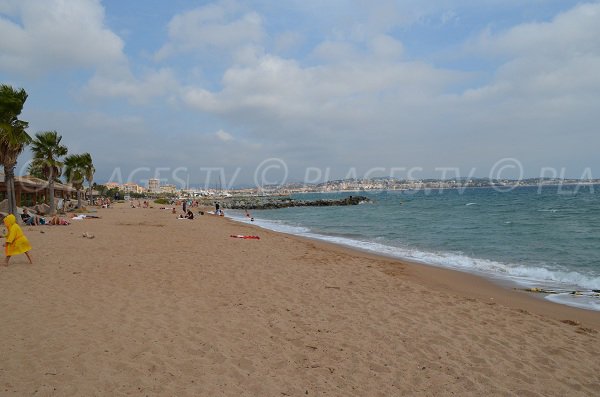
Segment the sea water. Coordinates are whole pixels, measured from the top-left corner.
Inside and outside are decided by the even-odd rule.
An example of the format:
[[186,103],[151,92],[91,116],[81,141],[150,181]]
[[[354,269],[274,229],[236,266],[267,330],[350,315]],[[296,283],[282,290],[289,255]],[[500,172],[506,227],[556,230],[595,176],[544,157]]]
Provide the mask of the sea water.
[[[335,199],[359,194],[368,197],[372,202],[354,206],[328,207],[301,207],[272,210],[251,210],[256,225],[273,230],[329,241],[399,258],[407,259],[431,265],[469,272],[493,279],[508,281],[521,288],[538,288],[555,291],[546,298],[556,302],[593,310],[600,310],[600,231],[600,185],[574,185],[566,186],[518,187],[505,192],[491,188],[479,188],[308,194],[296,195],[295,199]],[[230,212],[233,218],[248,221],[242,212]]]

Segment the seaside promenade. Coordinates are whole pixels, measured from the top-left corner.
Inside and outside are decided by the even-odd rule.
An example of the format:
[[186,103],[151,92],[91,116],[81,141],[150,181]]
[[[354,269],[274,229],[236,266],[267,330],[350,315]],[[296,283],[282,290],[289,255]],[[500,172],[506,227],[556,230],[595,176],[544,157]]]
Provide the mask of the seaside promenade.
[[[9,266],[0,268],[0,395],[12,396],[416,396],[593,396],[600,391],[600,313],[572,308],[547,302],[525,293],[506,289],[474,276],[376,256],[328,244],[271,232],[216,216],[198,216],[193,220],[179,220],[169,210],[133,208],[121,203],[112,208],[97,210],[100,219],[85,219],[66,226],[23,227],[32,244],[33,266],[22,256],[13,258]],[[260,235],[260,240],[234,239],[231,235]]]

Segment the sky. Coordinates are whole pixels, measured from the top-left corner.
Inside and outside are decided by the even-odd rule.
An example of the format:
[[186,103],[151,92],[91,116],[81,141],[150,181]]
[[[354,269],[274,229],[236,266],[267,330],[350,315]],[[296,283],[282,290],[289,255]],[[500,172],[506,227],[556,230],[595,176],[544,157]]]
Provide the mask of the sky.
[[[473,177],[537,177],[600,178],[600,1],[543,0],[355,0],[291,0],[205,1],[183,0],[0,0],[0,82],[25,89],[29,96],[20,118],[29,122],[28,133],[57,130],[71,153],[90,152],[94,160],[97,182],[146,183],[150,177],[181,186],[224,187],[304,182],[316,183],[340,178],[390,176],[402,179]],[[17,164],[17,173],[23,174],[31,155],[27,148]]]

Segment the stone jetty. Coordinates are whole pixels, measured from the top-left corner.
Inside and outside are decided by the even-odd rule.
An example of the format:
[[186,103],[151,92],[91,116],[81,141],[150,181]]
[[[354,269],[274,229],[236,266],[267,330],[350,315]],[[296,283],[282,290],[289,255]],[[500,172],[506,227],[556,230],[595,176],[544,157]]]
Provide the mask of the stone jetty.
[[249,197],[232,197],[214,200],[220,204],[221,208],[228,209],[245,209],[249,210],[264,209],[276,209],[294,207],[309,207],[340,206],[357,205],[362,203],[366,203],[372,201],[364,196],[350,196],[340,199],[333,199],[327,200],[323,199],[315,200],[299,200],[288,197],[277,197],[273,196],[257,197]]

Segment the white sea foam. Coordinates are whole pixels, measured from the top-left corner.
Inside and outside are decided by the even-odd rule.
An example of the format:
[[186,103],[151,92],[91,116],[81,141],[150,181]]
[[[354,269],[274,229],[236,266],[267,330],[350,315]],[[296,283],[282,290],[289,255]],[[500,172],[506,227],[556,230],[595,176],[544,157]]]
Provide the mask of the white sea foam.
[[[443,252],[428,252],[419,250],[388,245],[375,241],[369,241],[315,233],[306,227],[290,225],[280,221],[268,220],[257,220],[253,222],[240,214],[232,214],[231,210],[228,215],[233,219],[245,223],[252,223],[263,228],[279,232],[311,238],[351,247],[400,259],[404,259],[419,262],[425,264],[472,273],[495,279],[508,280],[522,286],[541,286],[565,291],[586,290],[600,289],[600,278],[575,272],[548,269],[543,267],[534,267],[470,257],[462,254]],[[547,299],[560,303],[600,311],[600,297],[590,294],[585,297],[568,294],[549,295]]]
[[589,309],[597,311],[600,311],[600,298],[596,296],[584,295],[574,295],[570,293],[562,293],[558,294],[547,295],[547,299],[553,302],[581,308],[585,309]]
[[280,221],[270,220],[266,220],[256,219],[252,221],[253,218],[249,218],[233,212],[229,210],[227,216],[234,220],[245,223],[253,224],[263,228],[279,232],[296,235],[302,235],[311,231],[308,228],[299,226],[293,226]]
[[471,203],[466,203],[465,206],[469,206],[476,205],[478,204],[474,202],[469,202]]

